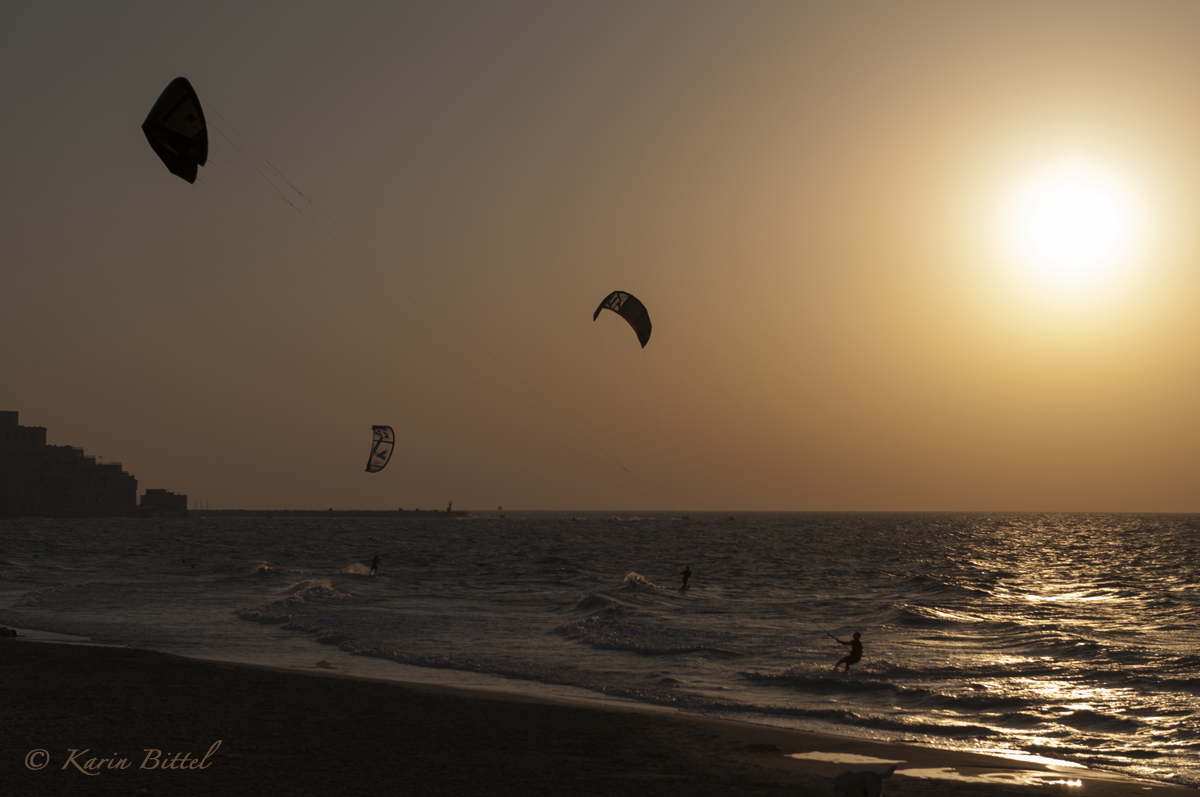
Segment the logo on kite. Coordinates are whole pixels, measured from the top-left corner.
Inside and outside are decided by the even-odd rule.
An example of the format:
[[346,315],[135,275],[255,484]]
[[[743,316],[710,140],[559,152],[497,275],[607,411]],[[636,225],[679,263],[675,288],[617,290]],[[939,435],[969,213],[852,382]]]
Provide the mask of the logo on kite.
[[203,166],[207,162],[208,142],[206,122],[197,96],[187,78],[179,77],[172,81],[161,94],[143,123],[142,128],[150,145],[170,172],[191,183],[195,182],[199,166]]
[[372,430],[373,441],[370,455],[366,469],[369,474],[381,471],[387,464],[392,454],[395,439],[393,430],[391,426],[373,425]]
[[640,300],[628,293],[619,291],[614,291],[605,298],[597,308],[593,316],[594,322],[604,308],[616,313],[626,320],[636,332],[640,344],[644,348],[650,338],[652,327],[647,310]]

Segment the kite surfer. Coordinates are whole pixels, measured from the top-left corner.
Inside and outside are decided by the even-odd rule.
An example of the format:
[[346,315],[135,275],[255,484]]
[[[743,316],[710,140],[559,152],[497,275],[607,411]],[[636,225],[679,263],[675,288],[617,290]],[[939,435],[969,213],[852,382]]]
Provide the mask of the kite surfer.
[[377,553],[371,561],[371,565],[369,575],[377,575],[377,569],[380,562],[380,558]]
[[682,591],[687,589],[689,580],[691,575],[690,566],[685,564],[685,569],[681,573],[682,585],[679,589]]
[[851,664],[857,663],[861,659],[863,650],[862,644],[860,640],[860,633],[856,631],[853,635],[852,641],[849,642],[841,640],[826,632],[833,639],[843,645],[850,647],[850,653],[836,662],[834,668],[836,671],[838,666],[845,663],[846,672],[849,672]]

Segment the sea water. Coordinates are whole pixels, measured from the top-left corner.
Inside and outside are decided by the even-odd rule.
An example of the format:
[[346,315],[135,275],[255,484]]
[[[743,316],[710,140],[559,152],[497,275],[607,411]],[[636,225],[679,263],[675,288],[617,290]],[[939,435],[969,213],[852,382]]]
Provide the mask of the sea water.
[[[0,625],[186,655],[447,682],[628,700],[777,726],[960,749],[1037,755],[1174,783],[1200,785],[1200,516],[1084,514],[631,513],[507,513],[452,519],[356,519],[0,520]],[[861,634],[865,655],[848,673],[833,669],[855,630]],[[685,565],[693,574],[687,591],[678,589]],[[382,560],[376,576],[368,573],[375,554]]]

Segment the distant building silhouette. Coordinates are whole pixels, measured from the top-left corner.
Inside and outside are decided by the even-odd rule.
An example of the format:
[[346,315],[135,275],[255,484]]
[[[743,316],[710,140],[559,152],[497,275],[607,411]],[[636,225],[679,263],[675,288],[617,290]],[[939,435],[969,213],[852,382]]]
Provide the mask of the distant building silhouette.
[[[86,456],[81,447],[46,445],[46,428],[19,426],[19,413],[14,411],[0,411],[0,515],[56,515],[97,516],[138,514],[137,479],[123,470],[120,462],[99,463],[95,457]],[[177,500],[181,498],[186,512],[186,496],[176,496],[166,491],[152,491],[166,494]]]
[[186,514],[187,508],[187,495],[179,494],[163,489],[147,489],[146,493],[141,497],[140,506],[143,511],[158,514],[164,514],[179,515]]
[[42,427],[25,427],[19,425],[19,413],[14,411],[0,411],[0,454],[6,453],[10,451],[25,451],[46,446],[46,429]]

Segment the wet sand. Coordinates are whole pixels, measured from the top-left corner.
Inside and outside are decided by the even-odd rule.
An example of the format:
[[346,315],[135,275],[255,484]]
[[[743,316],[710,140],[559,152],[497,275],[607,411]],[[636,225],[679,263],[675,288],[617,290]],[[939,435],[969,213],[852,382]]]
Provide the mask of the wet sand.
[[[327,670],[298,671],[188,659],[149,651],[0,638],[0,792],[7,795],[140,794],[215,795],[676,795],[693,797],[833,795],[832,776],[847,770],[886,770],[889,763],[836,763],[825,759],[853,755],[903,763],[887,783],[886,795],[1196,795],[1196,790],[1119,779],[1075,769],[1061,771],[1001,758],[774,729],[671,712],[573,704],[507,694],[352,678]],[[922,770],[991,782],[919,777]],[[1034,777],[1042,785],[1013,785]]]

